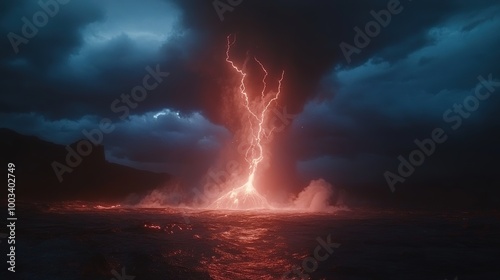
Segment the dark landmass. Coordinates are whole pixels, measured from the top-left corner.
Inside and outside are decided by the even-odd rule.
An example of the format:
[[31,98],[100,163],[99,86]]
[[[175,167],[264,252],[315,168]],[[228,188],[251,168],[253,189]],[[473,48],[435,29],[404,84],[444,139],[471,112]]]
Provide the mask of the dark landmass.
[[[48,142],[33,136],[27,136],[5,128],[0,128],[0,151],[2,155],[1,162],[3,167],[3,172],[7,172],[7,165],[10,161],[15,164],[16,191],[16,200],[31,201],[43,201],[80,200],[103,201],[110,202],[121,201],[131,194],[141,195],[161,186],[172,177],[168,174],[140,170],[106,161],[103,145],[94,146],[88,156],[82,157],[81,162],[74,167],[68,166],[66,159],[69,147]],[[54,161],[73,169],[61,175],[62,181],[59,180],[53,167]],[[76,151],[76,142],[68,146]]]

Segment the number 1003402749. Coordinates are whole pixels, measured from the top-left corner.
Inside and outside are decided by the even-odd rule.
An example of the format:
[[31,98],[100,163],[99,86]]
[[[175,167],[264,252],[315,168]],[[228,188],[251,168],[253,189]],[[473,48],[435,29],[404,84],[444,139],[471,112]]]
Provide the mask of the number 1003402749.
[[8,163],[7,183],[8,191],[8,208],[9,214],[10,216],[14,216],[15,206],[15,190],[16,180],[14,172],[15,172],[15,165],[12,163]]

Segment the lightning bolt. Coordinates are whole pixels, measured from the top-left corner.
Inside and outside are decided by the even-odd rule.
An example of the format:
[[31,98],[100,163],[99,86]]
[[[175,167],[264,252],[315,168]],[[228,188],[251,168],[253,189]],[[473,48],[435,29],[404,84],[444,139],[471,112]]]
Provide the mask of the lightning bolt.
[[282,71],[278,84],[277,92],[273,92],[266,94],[267,85],[266,80],[268,76],[268,72],[264,66],[258,59],[254,57],[255,62],[259,64],[264,74],[262,81],[263,87],[260,96],[259,106],[251,106],[250,99],[245,82],[247,75],[244,70],[236,65],[230,58],[230,51],[236,40],[235,36],[231,41],[231,34],[227,38],[226,61],[240,77],[239,93],[243,102],[243,106],[249,114],[248,118],[251,137],[250,145],[245,154],[245,158],[249,164],[248,180],[241,186],[233,189],[216,200],[212,205],[214,208],[221,209],[262,208],[271,208],[266,199],[258,193],[254,186],[254,179],[260,163],[263,161],[264,157],[263,139],[269,137],[273,130],[266,129],[265,124],[271,105],[277,101],[280,95],[282,83],[284,76],[284,71]]

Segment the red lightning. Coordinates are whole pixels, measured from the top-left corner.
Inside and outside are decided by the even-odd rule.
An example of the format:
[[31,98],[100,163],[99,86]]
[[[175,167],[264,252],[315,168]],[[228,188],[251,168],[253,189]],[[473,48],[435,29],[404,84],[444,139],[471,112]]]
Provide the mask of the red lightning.
[[249,164],[248,180],[241,186],[233,189],[216,200],[212,205],[214,208],[223,209],[238,209],[261,208],[270,208],[270,206],[265,198],[257,192],[254,186],[255,175],[258,169],[259,164],[263,161],[264,155],[263,138],[268,136],[272,133],[272,129],[268,130],[265,125],[270,106],[278,99],[280,95],[282,82],[284,77],[284,70],[279,80],[277,92],[266,94],[265,91],[267,87],[266,80],[268,73],[264,66],[255,56],[254,59],[260,66],[265,75],[262,80],[263,86],[260,101],[257,106],[250,105],[250,98],[246,88],[245,81],[247,74],[232,61],[229,54],[231,47],[236,43],[236,37],[231,40],[231,36],[227,36],[226,61],[241,77],[240,81],[239,92],[242,98],[244,107],[249,114],[250,140],[250,146],[246,152],[246,159]]

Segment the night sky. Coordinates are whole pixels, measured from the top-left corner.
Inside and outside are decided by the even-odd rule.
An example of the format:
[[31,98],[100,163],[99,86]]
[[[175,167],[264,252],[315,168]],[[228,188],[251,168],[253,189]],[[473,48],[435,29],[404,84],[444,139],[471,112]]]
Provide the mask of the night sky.
[[[494,0],[394,1],[316,1],[268,0],[218,1],[177,0],[120,1],[57,1],[57,10],[52,5],[46,24],[34,15],[44,9],[35,1],[0,1],[1,29],[0,67],[1,79],[0,126],[56,143],[66,145],[86,137],[81,131],[96,129],[104,118],[111,120],[114,130],[103,137],[107,160],[140,169],[170,173],[178,179],[183,189],[197,187],[210,170],[220,170],[228,159],[223,156],[239,130],[230,102],[237,86],[238,78],[225,61],[226,37],[231,34],[238,39],[231,56],[241,65],[247,55],[258,57],[268,68],[272,87],[284,69],[283,93],[274,113],[277,124],[283,127],[270,144],[271,158],[263,172],[274,194],[299,192],[312,179],[323,178],[339,190],[365,201],[409,200],[421,205],[479,203],[498,195],[500,92],[500,3]],[[415,141],[434,137],[441,140],[410,176],[402,176],[398,170],[402,158],[409,161],[409,155],[418,147]],[[143,99],[129,106],[121,99],[142,83],[145,76],[155,71],[161,73],[148,81],[152,88]],[[378,16],[381,21],[387,10],[393,10],[389,20],[365,29]],[[23,33],[24,19],[41,23],[36,32],[28,28]],[[392,193],[388,176],[396,181]],[[261,79],[256,75],[249,80],[257,84]]]

